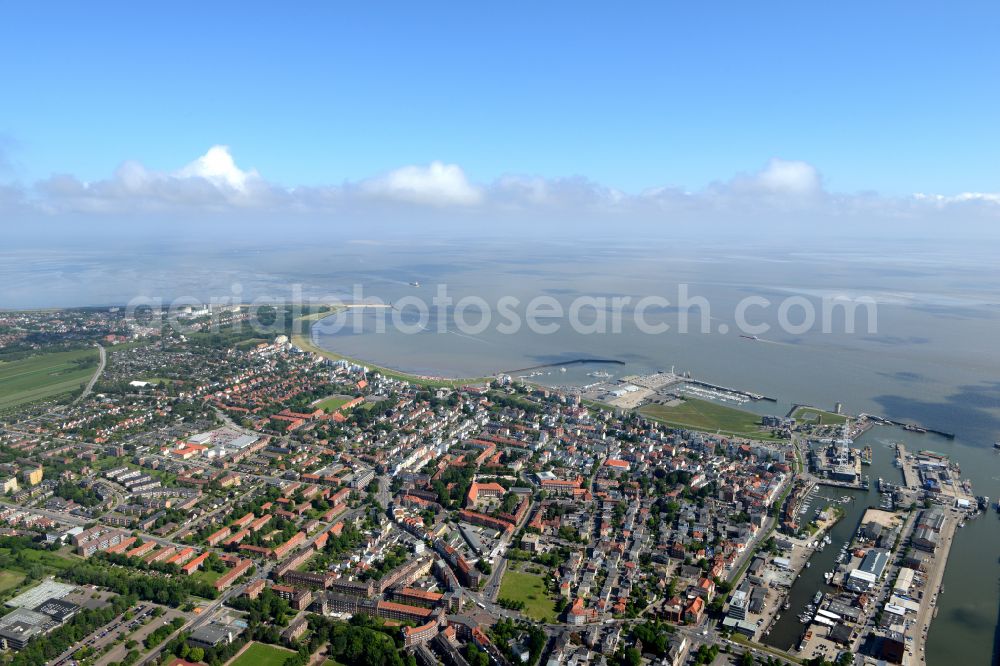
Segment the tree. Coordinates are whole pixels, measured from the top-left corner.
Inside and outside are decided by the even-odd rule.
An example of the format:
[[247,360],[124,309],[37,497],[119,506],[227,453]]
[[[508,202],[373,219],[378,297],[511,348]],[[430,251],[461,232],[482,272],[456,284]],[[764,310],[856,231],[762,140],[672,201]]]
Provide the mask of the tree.
[[199,647],[195,647],[190,650],[188,656],[188,660],[194,662],[201,662],[204,658],[204,652],[203,648]]
[[622,662],[623,666],[640,666],[642,658],[639,650],[634,647],[629,647],[624,651],[621,662]]
[[489,666],[489,658],[487,654],[474,645],[470,644],[469,643],[467,651],[467,660],[471,666]]

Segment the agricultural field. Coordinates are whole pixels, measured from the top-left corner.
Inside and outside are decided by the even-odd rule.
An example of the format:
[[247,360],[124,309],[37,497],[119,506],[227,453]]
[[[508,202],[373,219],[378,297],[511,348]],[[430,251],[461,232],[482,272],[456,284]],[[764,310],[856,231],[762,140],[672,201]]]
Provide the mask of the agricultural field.
[[513,570],[509,570],[504,573],[498,596],[500,598],[523,602],[525,606],[523,613],[536,620],[543,621],[556,621],[557,612],[555,604],[546,591],[545,581],[540,575]]
[[717,432],[760,439],[771,439],[770,434],[760,429],[761,417],[753,413],[704,400],[688,397],[675,406],[668,406],[656,404],[645,405],[638,410],[643,416],[660,421],[670,426],[713,433]]
[[47,353],[12,362],[0,363],[0,410],[35,401],[43,400],[66,394],[75,394],[80,392],[96,370],[99,356],[97,348],[70,351]]

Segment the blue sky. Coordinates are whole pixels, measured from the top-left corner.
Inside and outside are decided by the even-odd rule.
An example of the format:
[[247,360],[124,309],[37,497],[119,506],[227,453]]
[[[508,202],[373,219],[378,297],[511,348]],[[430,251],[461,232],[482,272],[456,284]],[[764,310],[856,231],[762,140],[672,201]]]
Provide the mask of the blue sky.
[[173,172],[219,144],[228,145],[238,164],[283,187],[356,182],[409,165],[458,164],[471,182],[490,182],[508,173],[555,178],[578,176],[631,193],[662,185],[695,190],[761,169],[772,158],[805,161],[818,170],[828,191],[890,194],[1000,192],[1000,3],[995,2],[719,3],[282,3],[7,3],[0,21],[0,165],[0,181],[27,185],[59,173],[85,181],[107,178],[127,159],[156,172]]

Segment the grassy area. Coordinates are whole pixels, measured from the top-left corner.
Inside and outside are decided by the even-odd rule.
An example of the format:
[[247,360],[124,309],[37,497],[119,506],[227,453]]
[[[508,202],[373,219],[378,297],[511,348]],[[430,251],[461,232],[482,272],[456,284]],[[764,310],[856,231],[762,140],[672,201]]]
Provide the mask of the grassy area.
[[236,343],[235,347],[239,349],[248,349],[256,346],[262,343],[267,343],[270,341],[265,338],[250,338]]
[[174,381],[173,379],[160,377],[144,377],[139,380],[144,381],[156,385],[163,384],[167,385],[171,385]]
[[796,664],[801,664],[804,662],[801,659],[779,649],[760,643],[755,642],[748,639],[742,634],[735,632],[731,635],[731,640],[736,643],[754,648],[774,655],[789,662]]
[[78,393],[96,371],[98,355],[96,347],[72,351],[42,354],[17,361],[0,364],[0,410],[31,402],[43,400],[65,394]]
[[19,586],[25,578],[25,574],[13,571],[4,570],[0,572],[0,595]]
[[292,344],[305,351],[318,354],[333,360],[345,360],[352,363],[365,366],[387,377],[408,382],[428,388],[455,388],[471,384],[480,385],[488,383],[492,378],[488,377],[448,379],[424,377],[398,371],[375,365],[369,362],[345,356],[319,347],[312,342],[311,335],[311,327],[312,323],[332,315],[332,311],[307,314],[295,320],[302,332],[291,335]]
[[215,583],[220,577],[226,573],[225,571],[221,572],[212,571],[204,569],[200,569],[190,576],[191,578],[210,585]]
[[329,413],[335,411],[352,399],[350,396],[332,396],[319,401],[313,405],[316,409],[321,409]]
[[[66,570],[76,565],[80,560],[75,557],[68,557],[64,556],[58,552],[53,552],[45,550],[24,549],[20,552],[26,566],[30,564],[39,564],[45,569],[47,573],[58,573]],[[11,550],[7,548],[0,548],[0,554],[9,555]]]
[[810,407],[799,407],[793,412],[792,416],[800,423],[812,423],[816,425],[840,425],[846,422],[848,417],[842,414],[838,414]]
[[557,615],[555,603],[547,594],[545,582],[541,576],[512,570],[508,570],[504,573],[498,597],[518,601],[522,601],[525,605],[524,614],[536,620],[543,621],[554,621]]
[[775,439],[770,433],[760,430],[760,415],[704,400],[688,397],[675,406],[651,404],[640,407],[638,411],[642,415],[673,427],[716,433],[715,432],[759,439]]
[[270,645],[254,642],[249,645],[238,657],[229,662],[228,666],[280,666],[284,663],[286,659],[294,653],[290,650]]

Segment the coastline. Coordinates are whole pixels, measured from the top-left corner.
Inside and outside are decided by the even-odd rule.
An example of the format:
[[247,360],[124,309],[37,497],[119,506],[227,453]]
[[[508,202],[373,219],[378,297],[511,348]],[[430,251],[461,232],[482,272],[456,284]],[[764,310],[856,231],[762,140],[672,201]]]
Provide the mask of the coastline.
[[330,310],[303,315],[293,322],[293,333],[290,343],[306,352],[317,354],[331,360],[341,360],[367,367],[385,376],[430,388],[457,388],[463,386],[488,384],[494,378],[490,377],[456,378],[450,378],[418,375],[389,368],[340,354],[320,347],[313,342],[311,330],[312,324],[334,315],[339,307],[357,307],[355,306],[331,306]]
[[942,541],[937,553],[935,553],[932,567],[927,576],[926,590],[932,591],[929,601],[926,595],[918,613],[917,622],[914,628],[914,652],[913,657],[918,664],[926,664],[926,643],[936,614],[942,583],[950,552],[958,526],[959,519],[949,513],[946,517],[944,530],[942,532]]

